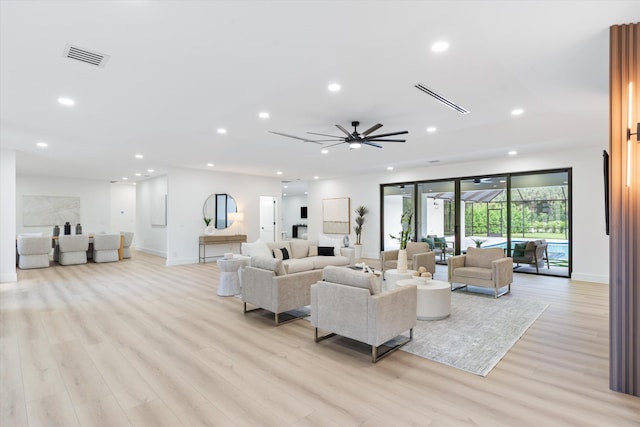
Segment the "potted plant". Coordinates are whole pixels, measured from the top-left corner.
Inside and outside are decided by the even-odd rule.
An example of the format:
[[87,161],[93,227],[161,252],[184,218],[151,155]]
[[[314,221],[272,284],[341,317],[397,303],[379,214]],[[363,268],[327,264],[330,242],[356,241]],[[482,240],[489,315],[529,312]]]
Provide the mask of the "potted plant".
[[397,266],[398,272],[407,272],[407,261],[406,246],[410,236],[411,232],[411,224],[413,215],[413,211],[408,209],[404,211],[401,217],[402,228],[401,232],[398,237],[391,235],[389,236],[394,239],[399,240],[400,244],[400,249],[398,253],[398,264]]
[[356,214],[355,223],[356,224],[353,228],[356,235],[356,241],[354,245],[355,251],[355,259],[360,259],[362,255],[362,251],[361,236],[363,228],[363,224],[365,223],[365,215],[369,212],[367,206],[362,205],[353,210]]
[[203,217],[205,224],[204,234],[207,235],[213,235],[215,230],[213,226],[210,226],[210,221],[211,223],[212,219],[213,218]]
[[482,243],[486,242],[486,240],[473,238],[474,239],[470,239],[475,243],[476,247],[476,248],[480,248],[482,244]]

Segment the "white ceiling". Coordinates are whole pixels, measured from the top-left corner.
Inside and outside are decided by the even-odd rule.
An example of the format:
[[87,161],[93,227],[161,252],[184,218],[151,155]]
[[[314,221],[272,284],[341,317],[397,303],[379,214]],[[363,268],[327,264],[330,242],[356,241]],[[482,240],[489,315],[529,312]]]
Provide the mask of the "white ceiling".
[[[640,21],[640,1],[134,1],[0,1],[0,146],[17,150],[17,173],[87,178],[129,182],[164,173],[171,167],[207,169],[274,177],[292,181],[331,177],[404,167],[425,166],[504,156],[509,149],[525,154],[562,147],[606,146],[608,142],[608,26]],[[408,130],[407,142],[350,150],[344,143],[322,156],[318,145],[266,133],[268,129],[308,138],[307,131],[340,135],[335,123],[350,129],[353,119],[361,122],[360,132],[378,122],[385,125],[375,133]],[[104,69],[62,57],[66,43],[111,56]],[[415,83],[425,84],[472,112],[462,116],[414,88]],[[450,42],[449,51],[434,54],[429,47],[441,39]],[[55,101],[62,95],[75,99],[75,107],[63,107]],[[326,89],[330,82],[339,82],[343,90],[334,94]],[[513,108],[523,108],[525,113],[517,118],[510,115]],[[260,110],[271,113],[268,120],[258,118]],[[35,147],[36,141],[47,141],[47,149]],[[437,126],[438,132],[428,135],[427,126]],[[229,130],[224,136],[215,132],[220,126]]]

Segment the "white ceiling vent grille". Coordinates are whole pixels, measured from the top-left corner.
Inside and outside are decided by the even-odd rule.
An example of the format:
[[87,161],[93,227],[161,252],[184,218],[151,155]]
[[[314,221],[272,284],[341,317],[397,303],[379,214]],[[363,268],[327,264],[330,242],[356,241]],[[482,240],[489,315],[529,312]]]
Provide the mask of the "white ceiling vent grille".
[[64,57],[82,62],[99,67],[104,68],[110,57],[110,56],[98,52],[92,51],[76,46],[70,44],[66,44],[63,54]]
[[413,86],[431,96],[441,103],[452,109],[456,110],[461,114],[467,114],[470,112],[463,107],[456,104],[452,101],[448,99],[434,91],[419,83]]

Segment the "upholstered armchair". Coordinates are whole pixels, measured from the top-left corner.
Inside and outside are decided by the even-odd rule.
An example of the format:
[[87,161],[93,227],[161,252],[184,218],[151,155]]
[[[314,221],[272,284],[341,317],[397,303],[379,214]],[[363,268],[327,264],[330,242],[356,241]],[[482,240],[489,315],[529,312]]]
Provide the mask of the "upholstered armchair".
[[[310,270],[287,274],[282,259],[262,257],[251,257],[251,266],[243,267],[240,272],[241,290],[241,297],[244,304],[244,314],[259,309],[265,309],[273,313],[275,324],[279,325],[302,317],[287,315],[281,321],[281,315],[289,311],[307,306],[310,302],[310,286],[322,278],[322,270]],[[247,309],[247,303],[256,307],[252,309]]]
[[513,253],[513,262],[519,266],[521,263],[526,264],[534,265],[536,269],[536,273],[539,273],[539,267],[543,267],[546,260],[548,270],[550,268],[549,263],[546,240],[536,240],[534,241],[529,241],[525,243],[519,243],[515,245]]
[[87,263],[87,252],[89,245],[89,236],[85,234],[81,235],[61,235],[58,237],[57,256],[56,257],[60,265],[68,265],[83,264]]
[[120,233],[123,237],[123,241],[122,258],[125,259],[131,258],[131,252],[130,248],[132,244],[134,233],[132,232],[124,232],[124,231]]
[[17,240],[18,266],[21,269],[28,269],[50,267],[50,261],[49,257],[52,248],[51,243],[52,241],[51,236],[27,236],[19,235]]
[[[470,285],[494,289],[494,297],[497,298],[509,292],[513,278],[513,259],[505,256],[503,249],[499,248],[482,248],[468,247],[466,255],[451,256],[448,260],[448,277],[453,289],[453,283],[463,284],[463,286]],[[508,286],[507,290],[499,293],[499,289]]]
[[114,262],[119,260],[118,250],[120,249],[121,235],[119,234],[96,234],[93,239],[93,261],[97,263],[108,262]]
[[[311,286],[311,323],[315,328],[315,338],[316,342],[338,335],[359,341],[370,345],[372,362],[376,362],[408,342],[413,338],[413,329],[417,322],[417,287],[413,285],[399,287],[393,290],[382,292],[380,279],[373,274],[340,267],[328,266],[323,269],[323,280]],[[394,343],[381,353],[378,353],[381,345],[409,330],[409,337]],[[320,337],[319,329],[329,333]]]
[[[407,265],[409,269],[417,270],[421,266],[425,267],[432,275],[435,274],[435,252],[431,251],[428,244],[424,242],[407,242],[406,250],[407,252]],[[382,275],[387,270],[397,268],[398,250],[381,251],[381,261]]]

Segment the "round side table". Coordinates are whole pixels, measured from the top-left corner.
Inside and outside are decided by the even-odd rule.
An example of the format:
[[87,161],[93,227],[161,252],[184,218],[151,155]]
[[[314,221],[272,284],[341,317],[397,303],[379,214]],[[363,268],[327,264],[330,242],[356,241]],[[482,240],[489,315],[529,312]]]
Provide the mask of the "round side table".
[[408,269],[407,272],[400,273],[397,269],[389,269],[384,272],[384,281],[386,286],[386,290],[391,290],[395,289],[397,281],[405,279],[409,279],[413,277],[414,270]]
[[237,257],[227,259],[221,258],[217,259],[217,265],[219,269],[219,282],[217,295],[222,296],[232,296],[240,293],[241,289],[238,271],[242,266],[246,264],[246,259]]
[[417,318],[420,320],[436,320],[443,319],[449,316],[451,311],[451,285],[447,282],[435,280],[406,279],[397,281],[397,286],[409,285],[413,284],[417,285]]

